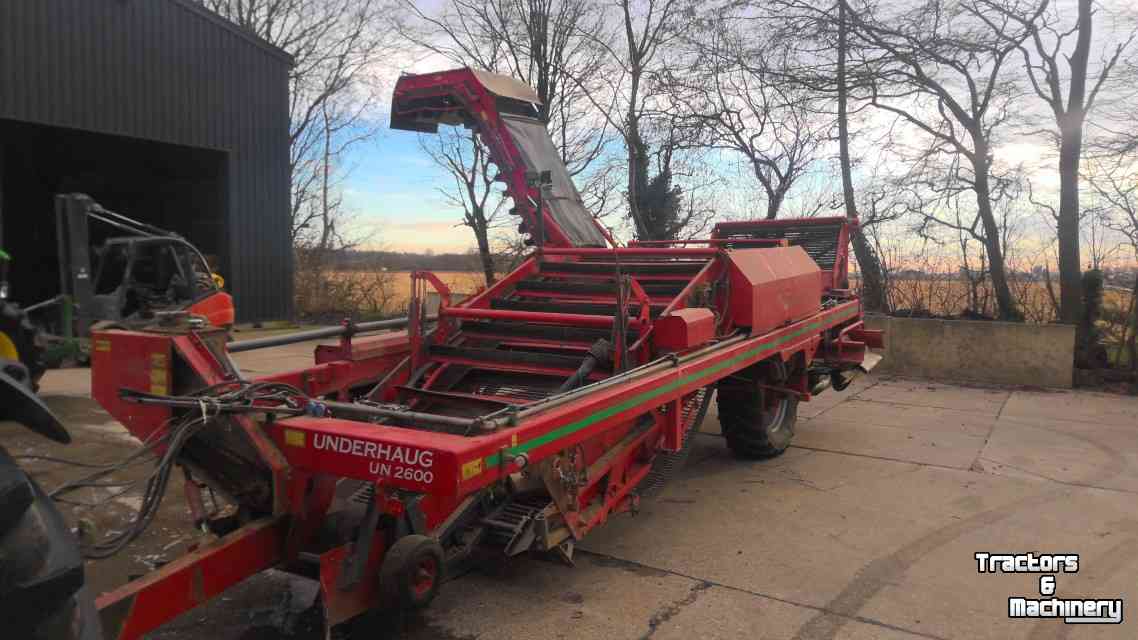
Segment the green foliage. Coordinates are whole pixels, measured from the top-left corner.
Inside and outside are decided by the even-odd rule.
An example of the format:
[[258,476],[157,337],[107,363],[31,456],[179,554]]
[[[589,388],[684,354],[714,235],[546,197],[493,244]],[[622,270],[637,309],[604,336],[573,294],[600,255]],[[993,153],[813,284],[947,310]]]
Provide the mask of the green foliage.
[[1109,360],[1106,350],[1102,344],[1103,334],[1099,324],[1103,311],[1103,291],[1104,279],[1101,270],[1093,269],[1084,272],[1082,279],[1083,297],[1082,314],[1080,319],[1076,357],[1076,365],[1085,368],[1101,368],[1109,366]]
[[690,215],[683,215],[683,191],[681,187],[672,183],[673,176],[668,163],[664,163],[664,167],[654,175],[649,178],[649,149],[647,143],[639,143],[637,152],[636,199],[635,205],[645,229],[643,240],[666,240],[675,239],[679,233],[690,220]]

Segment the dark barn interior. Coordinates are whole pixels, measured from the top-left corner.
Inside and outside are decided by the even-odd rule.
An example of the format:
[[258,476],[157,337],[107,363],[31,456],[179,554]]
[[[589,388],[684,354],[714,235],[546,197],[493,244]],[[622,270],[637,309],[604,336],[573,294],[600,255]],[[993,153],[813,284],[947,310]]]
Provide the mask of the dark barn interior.
[[[293,259],[289,235],[289,56],[190,0],[4,0],[0,5],[0,243],[13,256],[9,280],[12,299],[27,306],[59,294],[54,194],[84,192],[107,209],[183,235],[212,260],[235,300],[238,322],[277,318],[291,315]],[[92,245],[119,231],[95,221],[91,225]]]
[[[53,194],[76,192],[88,194],[105,207],[141,221],[179,233],[192,241],[205,255],[214,257],[222,273],[229,273],[231,269],[225,249],[226,172],[227,154],[223,152],[10,121],[0,121],[0,209],[4,219],[2,243],[14,260],[10,267],[11,298],[25,306],[54,296],[59,287]],[[96,223],[91,226],[91,240],[98,245],[106,237],[123,233],[109,226]]]

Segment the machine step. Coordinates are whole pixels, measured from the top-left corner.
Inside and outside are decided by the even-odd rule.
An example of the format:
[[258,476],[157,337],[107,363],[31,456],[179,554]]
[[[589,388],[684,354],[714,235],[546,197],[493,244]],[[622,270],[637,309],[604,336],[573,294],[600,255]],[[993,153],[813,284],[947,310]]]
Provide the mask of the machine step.
[[[600,281],[579,282],[560,280],[524,280],[517,283],[515,290],[519,293],[539,293],[587,295],[616,295],[618,289],[614,280]],[[641,283],[642,288],[649,296],[674,297],[682,291],[688,281],[678,281],[674,283],[664,282],[651,282]]]
[[[662,261],[658,262],[633,262],[620,264],[622,274],[635,275],[643,274],[648,275],[673,274],[691,276],[698,272],[707,262],[701,261]],[[577,262],[542,262],[539,271],[543,274],[614,274],[616,266],[614,262],[581,261]]]
[[540,495],[531,495],[513,499],[507,502],[481,521],[487,530],[486,542],[501,546],[507,555],[511,556],[519,554],[531,548],[537,537],[535,526],[539,520],[539,515],[552,503],[548,496]]
[[491,363],[502,365],[517,365],[574,371],[582,364],[582,358],[562,355],[528,351],[472,348],[443,345],[432,345],[429,351],[431,357],[442,359]]
[[[566,301],[554,302],[504,299],[491,301],[491,308],[498,310],[523,311],[552,313],[581,314],[603,316],[614,316],[618,307],[614,304],[598,303],[575,303]],[[657,304],[651,304],[651,316],[656,316],[667,306],[662,303]],[[631,302],[628,307],[629,316],[636,316],[640,308],[639,304]]]
[[[464,320],[461,329],[463,334],[480,337],[484,336],[537,339],[589,345],[599,339],[611,339],[612,331],[608,329],[583,327],[532,324],[504,321],[482,321]],[[635,333],[628,333],[629,341],[635,341],[636,337]]]

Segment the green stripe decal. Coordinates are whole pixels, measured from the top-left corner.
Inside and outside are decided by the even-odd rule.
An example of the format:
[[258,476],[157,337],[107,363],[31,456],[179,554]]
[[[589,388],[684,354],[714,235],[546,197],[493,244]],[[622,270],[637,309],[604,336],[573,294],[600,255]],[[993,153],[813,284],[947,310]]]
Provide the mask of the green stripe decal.
[[[613,405],[523,443],[506,449],[512,455],[528,452],[551,442],[573,434],[592,425],[699,380],[752,358],[766,351],[777,348],[806,334],[817,331],[830,324],[842,321],[858,312],[856,306],[828,321],[812,323],[785,335],[762,343],[755,347],[738,355],[696,372],[637,395],[623,402]],[[500,464],[501,452],[486,457],[484,461],[486,466],[491,467]]]

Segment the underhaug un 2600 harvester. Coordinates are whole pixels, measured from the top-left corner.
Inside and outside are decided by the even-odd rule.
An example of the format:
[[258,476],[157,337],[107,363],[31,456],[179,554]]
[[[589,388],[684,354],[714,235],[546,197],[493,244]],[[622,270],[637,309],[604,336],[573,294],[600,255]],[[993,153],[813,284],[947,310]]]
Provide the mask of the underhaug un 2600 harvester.
[[[741,458],[775,457],[787,448],[794,432],[797,404],[828,388],[841,389],[876,357],[866,347],[881,347],[882,335],[863,326],[861,305],[847,286],[848,222],[845,217],[720,223],[707,240],[616,243],[585,209],[539,117],[535,92],[517,81],[468,69],[400,77],[394,90],[392,127],[433,133],[440,124],[469,126],[485,143],[534,247],[529,258],[493,286],[455,305],[445,285],[431,273],[415,272],[407,331],[372,335],[349,323],[339,330],[339,343],[317,347],[314,367],[252,379],[244,378],[228,357],[231,351],[283,342],[280,338],[227,346],[224,332],[186,317],[139,331],[106,330],[93,337],[93,390],[97,401],[159,455],[159,482],[144,496],[141,517],[125,533],[86,547],[89,557],[113,553],[145,526],[173,466],[183,466],[194,524],[218,534],[218,540],[97,600],[107,638],[133,639],[253,573],[278,566],[319,579],[329,629],[376,607],[411,608],[429,604],[448,570],[478,548],[495,547],[508,556],[534,551],[571,556],[573,544],[615,514],[632,511],[679,466],[715,392],[725,443]],[[425,315],[425,294],[433,288],[442,300],[436,318]],[[206,488],[227,506],[207,509],[202,493]]]

